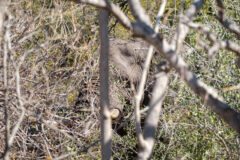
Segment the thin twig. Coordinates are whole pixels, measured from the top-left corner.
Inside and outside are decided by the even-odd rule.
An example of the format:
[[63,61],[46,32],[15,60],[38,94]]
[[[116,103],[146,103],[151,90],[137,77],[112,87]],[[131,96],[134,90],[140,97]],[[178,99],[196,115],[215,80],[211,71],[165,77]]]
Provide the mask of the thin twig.
[[[137,92],[135,98],[135,112],[136,124],[137,136],[139,140],[140,145],[143,146],[144,146],[144,139],[142,133],[141,125],[140,109],[140,105],[144,92],[144,87],[146,83],[147,77],[147,76],[151,62],[153,55],[154,52],[153,51],[154,47],[151,45],[148,50],[146,59],[144,65],[141,77],[140,84],[139,84]],[[164,11],[167,1],[165,0],[163,0],[158,12],[157,17],[156,15],[156,20],[155,29],[154,27],[155,32],[158,32],[160,25],[160,20],[163,15]]]
[[236,55],[240,56],[240,47],[235,43],[229,40],[226,41],[218,40],[215,34],[214,36],[214,33],[211,33],[209,28],[201,25],[202,24],[192,23],[188,23],[187,25],[191,28],[195,30],[201,31],[201,32],[205,34],[210,42],[211,42],[212,46],[209,50],[208,53],[209,56],[211,57],[215,55],[219,49],[226,49],[231,51],[235,53],[236,53]]
[[8,31],[6,19],[7,18],[6,11],[6,1],[1,1],[0,4],[0,10],[1,8],[0,15],[0,25],[1,43],[1,48],[3,52],[3,72],[4,90],[3,88],[4,94],[4,110],[5,128],[6,128],[5,135],[5,149],[3,158],[4,160],[8,160],[9,158],[10,147],[9,143],[10,129],[9,111],[8,94],[8,53],[8,47],[6,38],[8,35]]

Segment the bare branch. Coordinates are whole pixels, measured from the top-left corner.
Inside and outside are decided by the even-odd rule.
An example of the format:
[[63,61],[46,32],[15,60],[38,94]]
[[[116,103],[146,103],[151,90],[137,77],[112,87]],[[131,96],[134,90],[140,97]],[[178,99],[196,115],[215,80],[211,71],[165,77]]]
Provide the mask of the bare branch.
[[143,132],[144,140],[146,144],[147,145],[143,146],[138,154],[138,159],[141,160],[145,160],[150,159],[153,151],[155,138],[155,134],[158,124],[159,117],[161,110],[161,106],[165,97],[168,86],[168,69],[167,64],[166,62],[162,64],[160,70],[161,70],[156,76],[156,81],[154,86],[153,95],[152,93],[153,96],[151,100],[150,105],[147,116],[146,118]]
[[[7,134],[9,134],[9,137],[7,137],[8,140],[6,150],[4,154],[4,159],[9,159],[9,152],[12,145],[16,136],[16,134],[23,120],[25,113],[24,103],[22,101],[21,92],[20,77],[19,68],[21,67],[20,65],[14,69],[17,69],[15,70],[16,88],[17,97],[18,101],[19,109],[21,109],[21,113],[14,127],[13,128],[11,134],[10,131],[9,126],[9,122],[5,122],[8,123],[6,126],[7,130],[9,130]],[[4,49],[6,53],[7,55],[9,50],[11,51],[11,43],[9,31],[9,26],[7,26],[6,29],[6,33],[4,38],[5,42],[6,40]],[[17,66],[15,63],[14,66]]]
[[[153,49],[154,49],[152,45],[151,45],[148,50],[147,56],[144,64],[144,68],[143,69],[141,78],[135,98],[135,110],[136,122],[137,136],[139,140],[140,146],[144,147],[144,141],[142,133],[140,123],[141,125],[140,110],[140,103],[144,93],[144,88],[146,81],[147,77],[147,73],[148,73],[152,58],[153,54]],[[160,24],[160,19],[163,15],[163,14],[166,4],[166,2],[168,1],[164,0],[161,5],[159,9],[159,11],[156,18],[155,31],[156,32],[158,32]]]
[[[239,133],[240,133],[240,114],[232,109],[231,109],[229,105],[225,102],[217,95],[216,91],[202,82],[198,79],[196,77],[190,70],[188,66],[184,61],[175,51],[171,49],[173,47],[167,43],[166,40],[163,39],[157,35],[155,37],[155,34],[150,35],[145,33],[142,33],[142,37],[157,48],[159,52],[163,54],[164,57],[168,60],[172,67],[174,67],[180,75],[181,77],[189,86],[195,93],[203,98],[205,104],[206,104],[211,107],[211,109],[221,117],[227,123],[232,127]],[[186,15],[191,18],[200,7],[202,5],[203,1],[199,0],[200,1],[195,1],[188,11]],[[183,35],[187,32],[184,32]],[[134,31],[135,27],[133,30]]]
[[110,160],[111,158],[111,154],[112,150],[111,146],[112,140],[112,126],[111,115],[109,97],[109,49],[108,28],[108,11],[102,10],[101,8],[100,13],[100,18],[99,16],[100,26],[99,30],[100,36],[100,44],[101,42],[100,49],[100,62],[99,66],[100,72],[100,96],[101,116],[101,141],[102,159],[105,160]]
[[199,9],[200,10],[204,3],[204,0],[194,0],[193,4],[189,7],[185,14],[180,17],[180,21],[178,25],[177,30],[171,43],[172,47],[172,49],[177,51],[181,48],[178,48],[180,44],[182,44],[185,38],[189,31],[189,27],[185,24],[191,22],[195,17],[195,16]]
[[240,48],[237,44],[233,42],[228,40],[226,41],[222,41],[217,39],[217,38],[214,34],[210,32],[210,29],[206,27],[201,25],[202,24],[191,23],[186,24],[191,28],[196,29],[194,30],[199,30],[205,34],[213,46],[209,49],[208,54],[210,57],[214,55],[219,49],[226,49],[236,53],[236,55],[240,56]]
[[24,103],[22,101],[20,86],[20,79],[19,68],[17,68],[15,73],[16,81],[16,89],[17,95],[19,106],[20,110],[21,108],[21,113],[17,122],[13,129],[11,134],[9,138],[9,143],[10,147],[12,145],[14,140],[16,136],[16,134],[23,120],[25,113]]
[[123,13],[119,7],[112,3],[102,0],[66,0],[68,1],[72,1],[78,3],[84,3],[97,7],[107,10],[113,14],[119,21],[124,27],[131,30],[131,23],[127,16]]
[[156,43],[158,38],[156,36],[154,41],[152,38],[148,37],[143,37],[147,40],[153,44],[159,51],[168,60],[172,67],[174,67],[181,77],[195,93],[203,98],[205,104],[211,107],[212,110],[216,113],[223,119],[232,127],[239,133],[240,133],[240,114],[230,108],[230,106],[219,97],[214,89],[208,86],[198,79],[197,78],[190,70],[188,66],[184,61],[178,54],[174,52],[166,41],[164,41],[161,43]]
[[235,43],[228,40],[226,41],[222,41],[218,42],[220,43],[220,48],[223,49],[227,49],[233,52],[235,52],[240,58],[240,49],[239,45],[238,45]]
[[217,14],[217,18],[222,25],[230,31],[234,33],[238,36],[239,39],[240,36],[240,26],[237,25],[232,23],[225,19],[224,18],[224,6],[222,0],[217,0],[217,8],[218,12]]
[[3,87],[4,95],[4,110],[5,128],[6,128],[5,135],[5,148],[4,152],[3,157],[4,160],[8,160],[9,159],[10,147],[9,143],[10,129],[9,113],[8,94],[8,54],[8,43],[6,39],[7,36],[9,36],[8,33],[8,29],[6,25],[7,19],[7,13],[6,15],[7,9],[7,3],[5,0],[1,0],[0,3],[0,42],[1,48],[0,48],[3,55],[3,77],[4,89]]
[[[231,109],[229,105],[221,99],[213,89],[202,82],[191,72],[188,65],[184,62],[183,58],[178,55],[170,44],[165,40],[161,34],[157,34],[154,30],[149,27],[146,27],[146,25],[142,25],[138,23],[132,23],[132,27],[127,28],[132,28],[133,33],[144,39],[149,43],[153,45],[168,61],[172,67],[174,67],[181,77],[195,93],[203,98],[205,104],[211,107],[211,109],[221,117],[227,123],[239,133],[240,133],[240,114],[232,109]],[[205,0],[195,0],[191,7],[186,13],[187,21],[183,21],[184,23],[192,19],[196,13],[198,9],[200,9],[204,1]],[[183,34],[185,38],[187,32],[186,31]],[[110,9],[107,10],[114,13],[114,11]],[[114,16],[117,13],[115,12]]]
[[152,25],[151,22],[150,18],[147,14],[143,7],[141,5],[139,1],[140,0],[129,0],[129,4],[133,14],[136,20],[140,22],[145,23],[150,26]]
[[202,7],[205,1],[206,0],[194,0],[194,1],[190,7],[188,9],[185,14],[185,15],[187,19],[187,21],[192,21],[195,17],[197,13]]
[[[164,57],[168,60],[172,67],[174,67],[180,75],[181,77],[189,86],[195,93],[203,98],[205,104],[211,107],[211,109],[221,117],[227,123],[232,127],[239,133],[240,133],[240,114],[230,108],[230,106],[225,102],[217,95],[216,91],[202,82],[198,79],[196,77],[190,70],[188,66],[184,61],[175,51],[171,49],[173,47],[167,43],[165,39],[163,39],[157,35],[154,34],[150,35],[143,32],[143,29],[142,31],[142,38],[143,38],[156,47],[160,53],[162,53]],[[199,6],[198,3],[194,3],[193,5]],[[188,12],[192,14],[187,14],[190,15],[194,15],[193,12]],[[140,36],[139,30],[140,32],[139,28],[137,31]],[[201,4],[202,4],[202,1],[197,1]],[[190,7],[190,8],[194,8],[195,7]],[[135,31],[135,28],[132,30]]]
[[[188,35],[191,28],[195,29],[203,35],[208,38],[207,42],[212,44],[206,46],[210,56],[214,54],[221,49],[227,49],[239,55],[240,50],[238,42],[221,40],[209,30],[201,31],[202,26],[191,26],[198,10],[202,7],[204,0],[195,0],[185,14],[181,10],[181,15],[177,16],[178,3],[175,1],[175,7],[169,9],[169,15],[175,15],[163,17],[166,21],[170,19],[168,28],[162,24],[162,33],[158,33],[157,29],[150,28],[151,22],[138,0],[131,1],[136,14],[136,22],[131,22],[118,6],[106,0],[70,0],[74,2],[83,2],[111,12],[124,27],[128,29],[133,36],[138,36],[146,41],[151,45],[147,56],[140,51],[133,57],[127,52],[140,44],[141,49],[147,46],[145,42],[129,45],[135,40],[126,40],[125,44],[120,47],[113,48],[113,54],[125,52],[123,67],[127,70],[124,76],[118,68],[114,61],[112,70],[114,75],[112,81],[117,88],[108,87],[108,54],[104,54],[109,47],[107,35],[106,18],[102,18],[100,30],[102,43],[100,60],[101,92],[101,97],[98,98],[99,77],[94,75],[99,72],[96,56],[92,55],[97,45],[97,24],[88,25],[97,17],[91,15],[97,11],[84,5],[67,4],[61,0],[50,4],[45,0],[40,3],[42,8],[32,7],[32,3],[25,5],[18,5],[23,2],[11,3],[11,11],[16,19],[10,19],[10,39],[7,32],[2,32],[6,35],[0,35],[0,40],[3,63],[0,68],[3,68],[3,97],[5,93],[5,106],[4,105],[4,98],[0,97],[1,106],[6,107],[4,126],[1,131],[6,133],[6,152],[11,158],[30,157],[33,152],[35,157],[62,159],[67,159],[71,156],[82,157],[82,152],[89,152],[91,157],[97,159],[88,146],[84,146],[82,141],[88,139],[90,134],[94,136],[90,139],[100,138],[95,144],[102,141],[102,159],[111,159],[111,149],[112,135],[111,120],[112,112],[110,108],[111,104],[120,104],[116,111],[122,110],[123,102],[127,107],[122,115],[113,125],[117,130],[129,122],[134,115],[136,115],[137,124],[140,145],[138,159],[150,159],[154,146],[154,137],[158,128],[162,102],[166,93],[163,91],[167,89],[167,70],[158,74],[153,93],[148,94],[152,89],[152,75],[146,88],[147,94],[143,103],[145,104],[151,96],[149,107],[144,107],[144,111],[148,110],[143,131],[141,131],[141,117],[140,105],[154,47],[168,62],[177,71],[171,72],[175,76],[171,84],[175,83],[180,78],[198,95],[202,97],[203,103],[207,105],[230,125],[239,132],[240,115],[222,100],[212,88],[207,86],[196,77],[184,59],[190,58],[192,53],[198,51],[183,47],[184,39],[194,36]],[[185,86],[181,84],[179,88],[179,98],[174,89],[168,95],[166,104],[186,105],[182,101],[190,103],[183,107],[166,106],[164,110],[161,129],[156,140],[166,143],[164,158],[168,158],[172,145],[178,140],[173,138],[175,132],[179,125],[175,120],[181,118],[169,116],[171,113],[179,115],[176,109],[185,110],[192,106],[198,106],[187,100],[181,99]],[[137,85],[141,82],[140,89],[136,90],[140,93],[138,100],[136,94],[136,114],[126,113],[129,109],[128,104],[132,102],[130,90],[122,88],[126,85],[125,78],[131,80],[137,79]],[[136,154],[135,148],[127,143],[121,143],[121,147],[113,146],[114,157],[126,156],[116,152],[123,149],[131,150]],[[234,94],[239,90],[238,84],[219,90],[223,92],[234,90]],[[205,56],[197,53],[197,62],[194,69],[202,68],[203,62],[200,57]],[[196,122],[190,111],[182,114],[184,119]],[[135,131],[131,129],[119,130],[117,140],[125,141],[119,137],[126,133]],[[42,115],[51,119],[45,123],[50,129],[44,131],[44,122],[38,118]],[[27,111],[32,110],[37,119],[32,120],[25,112],[25,106]],[[51,42],[51,46],[35,46],[40,41]],[[111,89],[119,101],[111,103]],[[115,78],[121,76],[120,82],[124,80],[124,84],[115,83]],[[58,126],[48,126],[49,122],[55,122],[55,118],[61,121],[56,120]],[[102,137],[98,138],[100,125],[102,121]],[[191,155],[183,153],[182,159],[191,157]],[[85,22],[87,26],[75,24],[79,21]],[[218,84],[221,80],[215,77],[213,81]],[[237,157],[237,154],[228,153],[229,157]],[[173,33],[166,34],[167,38],[162,35],[168,30]],[[101,113],[98,113],[98,107],[101,100]],[[176,30],[169,28],[175,28],[175,23],[180,20]],[[44,52],[39,52],[39,47],[45,47]],[[224,146],[220,145],[220,148],[228,147],[222,138]],[[204,14],[203,18],[208,21],[209,16]],[[205,133],[207,126],[199,129]],[[119,127],[118,120],[125,120]],[[179,52],[187,50],[183,57]],[[166,1],[162,0],[162,14],[164,10],[163,5]],[[31,57],[26,58],[31,52],[35,53]],[[186,124],[187,127],[192,127],[197,125]],[[236,63],[240,66],[240,56]],[[1,28],[1,20],[0,22],[0,31],[8,28]],[[94,153],[99,154],[97,150],[93,149]],[[59,150],[59,152],[50,153],[54,150]],[[122,95],[121,90],[127,91]],[[102,114],[101,122],[98,117]],[[222,130],[221,126],[216,133]],[[33,20],[31,16],[38,17]],[[116,59],[122,56],[120,53]],[[154,60],[154,70],[156,69]],[[142,80],[140,80],[142,70]],[[64,153],[68,149],[68,154]],[[157,56],[156,60],[161,57]]]

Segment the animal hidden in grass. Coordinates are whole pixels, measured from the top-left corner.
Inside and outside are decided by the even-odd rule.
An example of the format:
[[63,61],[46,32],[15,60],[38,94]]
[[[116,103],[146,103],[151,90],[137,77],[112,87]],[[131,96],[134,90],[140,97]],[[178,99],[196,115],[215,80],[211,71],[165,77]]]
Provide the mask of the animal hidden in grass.
[[[110,95],[109,93],[110,99],[110,103],[112,114],[112,118],[115,119],[119,117],[124,108],[125,103],[124,105],[123,100],[126,103],[133,104],[133,92],[131,86],[132,84],[136,89],[140,81],[144,63],[147,55],[149,45],[145,42],[140,40],[134,40],[114,39],[110,39],[110,71]],[[79,106],[84,107],[93,105],[95,106],[99,106],[99,76],[97,71],[96,74],[92,75],[86,74],[86,80],[82,83],[76,104],[79,109]],[[153,79],[153,76],[148,79],[148,81],[145,92],[145,99],[142,103],[148,103],[150,95],[151,86]],[[98,68],[95,69],[98,70]]]

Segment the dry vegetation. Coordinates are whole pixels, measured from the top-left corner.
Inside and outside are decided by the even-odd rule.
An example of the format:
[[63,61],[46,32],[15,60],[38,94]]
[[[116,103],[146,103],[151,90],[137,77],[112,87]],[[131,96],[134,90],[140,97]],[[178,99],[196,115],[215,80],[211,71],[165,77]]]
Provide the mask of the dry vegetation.
[[[100,159],[101,155],[100,146],[100,127],[99,88],[98,49],[99,45],[98,28],[98,10],[85,4],[78,4],[61,0],[13,0],[9,3],[8,12],[9,17],[4,23],[6,32],[1,43],[1,62],[4,61],[4,48],[9,48],[7,67],[2,62],[0,71],[1,76],[0,81],[1,90],[0,99],[0,152],[5,153],[5,130],[6,122],[4,106],[8,106],[8,116],[11,132],[24,111],[24,115],[10,151],[10,159],[53,159],[66,154],[62,159]],[[181,81],[181,77],[172,69],[169,73],[169,87],[160,116],[159,125],[156,135],[155,147],[152,159],[240,159],[240,136],[228,126],[217,116],[206,108],[195,94]],[[113,159],[133,159],[137,156],[136,137],[133,119],[134,108],[132,107],[134,94],[133,87],[138,85],[139,77],[137,73],[142,70],[146,43],[130,40],[115,40],[120,39],[130,39],[130,34],[115,19],[111,16],[110,21],[112,44],[118,44],[110,49],[119,54],[111,55],[110,82],[110,93],[111,105],[120,110],[120,116],[113,121]],[[184,41],[184,46],[180,54],[190,66],[192,71],[203,81],[218,90],[220,95],[236,110],[240,112],[240,92],[239,88],[240,80],[240,70],[236,63],[237,56],[230,52],[221,50],[211,59],[207,53],[201,45],[200,37],[207,38],[202,34],[193,30]],[[216,30],[218,37],[224,40],[230,39],[239,45],[239,37],[227,31],[214,19],[215,9],[212,0],[206,2],[196,21],[206,24],[212,30]],[[174,36],[172,32],[176,27],[181,6],[179,1],[175,3],[169,1],[166,8],[161,31],[169,40]],[[141,108],[142,115],[146,115],[146,110],[151,94],[153,84],[162,56],[156,53],[153,58]],[[240,24],[240,5],[238,0],[224,2],[229,6],[229,13],[235,23]],[[157,11],[160,1],[141,1],[147,11],[153,18]],[[131,18],[129,7],[123,1],[115,1],[122,9]],[[131,49],[140,50],[140,55],[129,55]],[[7,69],[7,86],[4,77],[4,69]],[[186,8],[190,5],[190,1],[186,1]],[[120,51],[126,53],[120,56]],[[126,60],[126,64],[120,62]],[[128,50],[122,51],[123,47]],[[136,44],[134,48],[131,43]]]

